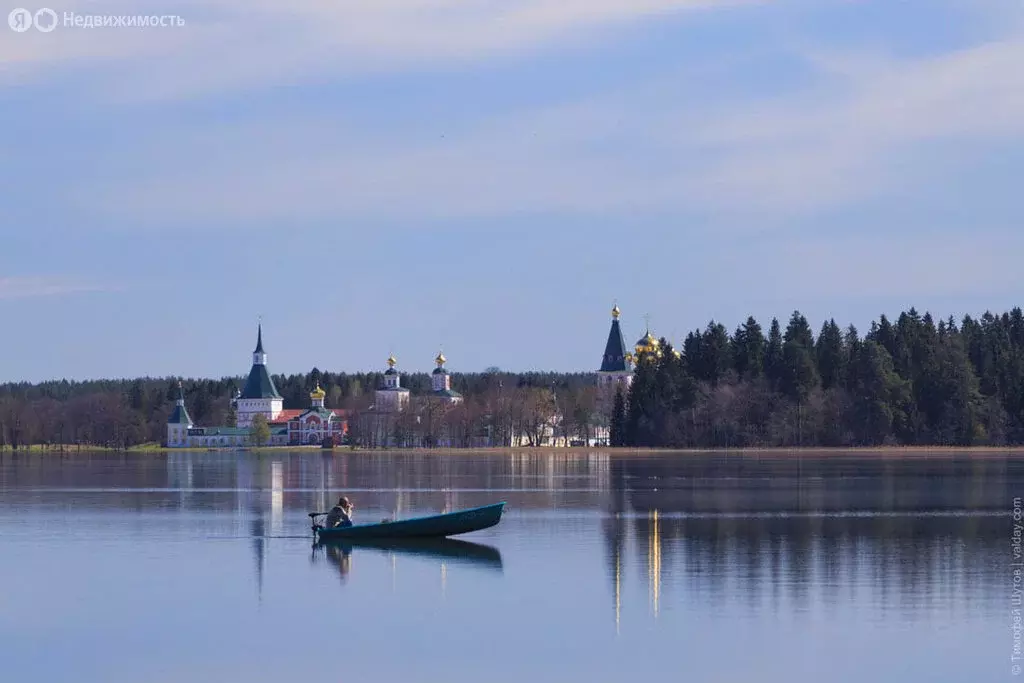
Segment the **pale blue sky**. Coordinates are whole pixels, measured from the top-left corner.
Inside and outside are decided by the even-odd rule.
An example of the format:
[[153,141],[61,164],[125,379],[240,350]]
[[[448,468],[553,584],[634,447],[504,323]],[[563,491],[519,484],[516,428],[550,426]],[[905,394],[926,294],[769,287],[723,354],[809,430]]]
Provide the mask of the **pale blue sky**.
[[715,317],[732,329],[750,313],[764,322],[800,308],[817,328],[826,317],[858,325],[913,305],[942,317],[1009,308],[1024,301],[1020,256],[1024,243],[1019,181],[1024,155],[1024,4],[1007,0],[740,1],[656,0],[205,0],[51,2],[62,12],[179,14],[183,28],[73,28],[19,34],[0,27],[0,380],[178,375],[221,376],[247,372],[257,316],[263,316],[272,372],[378,369],[392,350],[405,370],[426,370],[441,345],[453,370],[592,370],[599,364],[612,303],[617,298],[630,342],[642,333],[645,312],[655,333],[678,339]]

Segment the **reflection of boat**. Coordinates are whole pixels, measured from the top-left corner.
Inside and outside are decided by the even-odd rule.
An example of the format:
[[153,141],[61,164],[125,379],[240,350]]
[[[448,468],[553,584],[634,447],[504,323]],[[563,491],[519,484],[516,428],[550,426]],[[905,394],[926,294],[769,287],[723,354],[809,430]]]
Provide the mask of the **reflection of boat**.
[[[347,579],[351,569],[351,552],[349,548],[336,544],[324,546],[327,557],[332,565],[337,567],[341,581],[344,583]],[[313,559],[316,561],[318,546],[315,545]]]
[[409,555],[445,560],[464,561],[469,564],[503,570],[501,551],[492,546],[449,538],[371,539],[367,539],[351,539],[328,541],[321,540],[316,544],[317,548],[325,548],[329,556],[339,563],[344,557],[346,573],[348,555],[356,548],[368,548]]
[[[445,537],[485,529],[499,523],[505,502],[500,502],[495,504],[448,513],[401,520],[339,527],[325,528],[318,524],[313,525],[313,531],[323,541],[337,539],[433,538]],[[312,519],[327,513],[310,513]]]

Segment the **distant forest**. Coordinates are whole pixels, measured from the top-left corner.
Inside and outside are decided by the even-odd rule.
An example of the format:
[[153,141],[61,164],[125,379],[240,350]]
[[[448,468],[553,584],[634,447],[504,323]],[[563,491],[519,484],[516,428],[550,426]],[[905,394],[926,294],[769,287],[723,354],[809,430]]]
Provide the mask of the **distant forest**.
[[[841,328],[830,319],[815,336],[804,315],[795,311],[784,327],[774,318],[766,331],[751,317],[731,333],[717,321],[689,334],[678,351],[662,338],[660,354],[640,356],[631,390],[616,397],[611,417],[612,445],[631,447],[760,447],[894,445],[1024,445],[1024,315],[1018,307],[1009,312],[938,321],[911,308],[892,322],[883,314],[863,336],[853,327]],[[164,441],[166,421],[177,396],[178,377],[77,382],[11,383],[0,385],[0,446],[76,444],[123,447]],[[529,445],[540,445],[544,422],[553,410],[565,416],[556,430],[583,440],[605,418],[597,414],[595,373],[512,373],[493,369],[482,373],[452,373],[452,384],[466,399],[451,415],[465,435],[508,428],[529,434]],[[331,373],[314,368],[310,373],[273,377],[287,409],[306,407],[316,379],[327,392],[327,407],[348,409],[357,415],[368,408],[382,373]],[[218,425],[232,422],[230,398],[243,377],[214,380],[183,380],[188,410],[197,424]],[[415,395],[430,393],[428,373],[403,374],[403,384]],[[600,359],[600,347],[594,351],[596,368]]]
[[804,315],[794,311],[784,330],[773,318],[767,336],[752,317],[729,335],[725,327],[715,322],[688,335],[678,356],[668,348],[658,357],[640,361],[629,395],[617,399],[613,419],[613,445],[663,447],[934,445],[963,446],[1024,444],[1024,319],[1020,307],[998,316],[988,312],[979,318],[965,317],[959,325],[951,318],[937,324],[929,314],[921,316],[914,308],[901,314],[894,324],[884,314],[863,337],[852,325],[843,330],[832,319],[824,324],[816,339]]

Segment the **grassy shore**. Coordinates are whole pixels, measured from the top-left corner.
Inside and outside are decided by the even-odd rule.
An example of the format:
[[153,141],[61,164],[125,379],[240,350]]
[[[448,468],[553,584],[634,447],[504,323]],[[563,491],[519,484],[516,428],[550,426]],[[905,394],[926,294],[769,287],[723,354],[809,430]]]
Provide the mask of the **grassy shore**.
[[20,446],[15,450],[9,445],[0,445],[0,453],[11,453],[16,452],[20,453],[65,454],[79,452],[160,452],[171,450],[163,447],[158,444],[145,444],[124,448],[118,448],[85,444],[66,444],[62,445],[33,444]]

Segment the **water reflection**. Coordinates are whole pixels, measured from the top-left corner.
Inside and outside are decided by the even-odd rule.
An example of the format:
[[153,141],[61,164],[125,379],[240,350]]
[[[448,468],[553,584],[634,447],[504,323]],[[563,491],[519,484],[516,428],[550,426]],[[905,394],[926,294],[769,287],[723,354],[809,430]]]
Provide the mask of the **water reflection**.
[[704,456],[666,457],[618,457],[611,460],[611,487],[626,493],[614,499],[619,509],[674,511],[691,513],[904,512],[978,510],[1006,512],[1011,502],[1010,485],[1024,476],[1024,460],[1006,455],[952,453],[910,455],[909,457],[812,453],[771,455],[709,454]]
[[316,544],[313,547],[312,561],[315,563],[324,556],[328,562],[328,564],[337,569],[338,575],[343,585],[346,581],[351,569],[351,561],[352,547],[335,544],[327,546],[323,546]]
[[661,561],[662,545],[659,525],[658,512],[655,508],[649,515],[649,523],[647,531],[647,557],[650,601],[653,614],[657,619],[659,608],[661,580]]
[[500,551],[492,546],[454,539],[411,539],[375,542],[368,540],[337,542],[319,541],[313,544],[311,559],[312,565],[325,564],[335,571],[343,586],[350,580],[354,554],[369,553],[389,556],[393,591],[395,590],[397,577],[397,561],[399,556],[424,558],[439,561],[441,596],[445,597],[447,589],[447,572],[449,563],[460,564],[499,574],[503,573],[503,563]]
[[254,553],[258,597],[262,599],[264,573],[266,560],[266,546],[268,539],[266,532],[266,526],[265,517],[261,508],[254,506],[250,508],[250,513],[252,518],[250,527]]
[[627,534],[626,519],[620,514],[611,513],[602,522],[602,531],[605,542],[607,571],[612,580],[612,588],[614,599],[616,632],[619,632],[621,616],[621,598],[623,570],[623,557]]
[[854,597],[862,606],[883,613],[892,612],[908,617],[939,608],[951,614],[988,614],[997,604],[1004,581],[1008,518],[995,514],[896,515],[886,514],[852,515],[670,516],[653,510],[643,514],[609,516],[602,525],[616,626],[620,627],[622,574],[630,546],[635,549],[637,563],[645,569],[650,615],[656,620],[666,591],[684,591],[688,597],[718,610],[737,598],[761,605],[773,613],[792,609],[805,610],[815,603],[831,607]]
[[345,559],[343,575],[347,575],[350,564],[349,557],[354,550],[381,551],[393,556],[401,555],[412,556],[441,560],[444,567],[448,562],[500,571],[504,570],[501,552],[497,548],[489,545],[452,538],[440,538],[438,539],[347,539],[343,541],[317,541],[313,546],[313,556],[314,562],[323,555],[342,566],[342,559]]
[[[912,661],[917,680],[998,680],[972,671],[1003,656],[1009,579],[1010,500],[1024,490],[1022,463],[1011,457],[950,454],[903,457],[815,455],[758,457],[733,453],[644,457],[638,454],[306,453],[77,454],[66,457],[0,454],[0,537],[5,541],[4,571],[17,590],[5,595],[0,625],[8,679],[123,682],[146,678],[132,658],[88,656],[104,643],[130,643],[138,662],[168,670],[176,680],[215,665],[252,681],[279,680],[283,672],[309,681],[330,679],[308,653],[339,646],[335,636],[339,613],[360,625],[343,639],[346,672],[358,680],[424,680],[432,675],[422,662],[449,668],[449,653],[490,653],[497,641],[522,654],[501,665],[502,680],[619,680],[662,677],[684,660],[694,680],[904,681]],[[361,518],[404,517],[507,500],[509,507],[499,526],[463,538],[426,542],[313,542],[306,512],[328,509],[341,493],[355,499]],[[78,521],[61,546],[75,572],[50,575],[53,530],[65,530],[70,509]],[[493,660],[460,655],[461,680],[494,680]]]
[[280,534],[282,529],[284,504],[283,505],[284,495],[284,486],[283,463],[279,461],[275,461],[271,463],[271,526],[274,534]]

